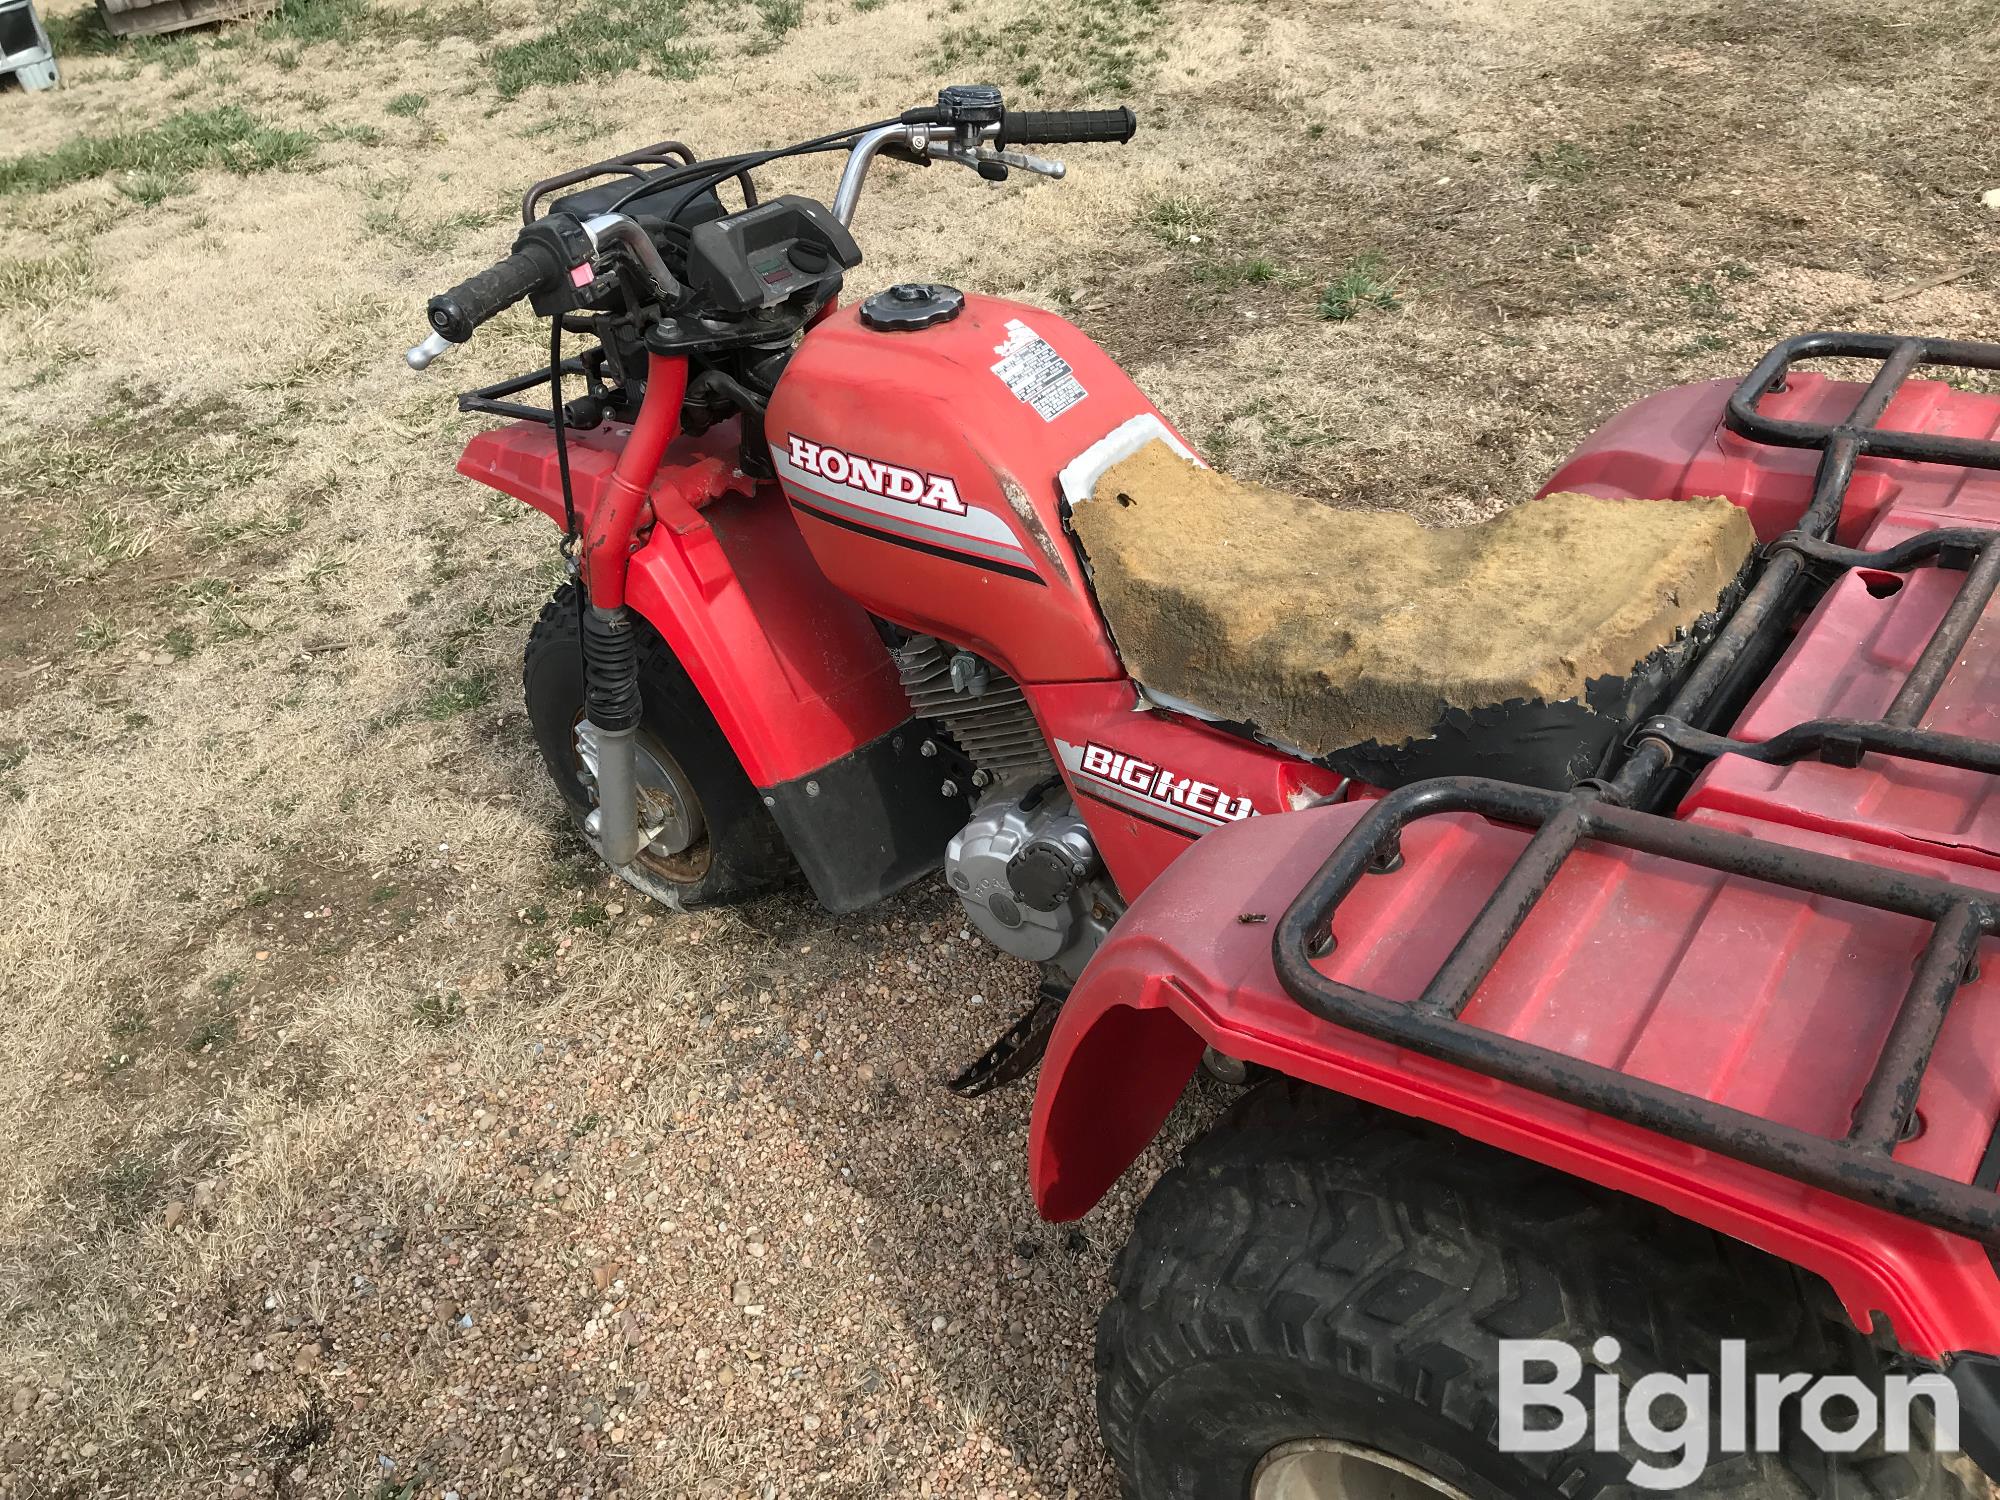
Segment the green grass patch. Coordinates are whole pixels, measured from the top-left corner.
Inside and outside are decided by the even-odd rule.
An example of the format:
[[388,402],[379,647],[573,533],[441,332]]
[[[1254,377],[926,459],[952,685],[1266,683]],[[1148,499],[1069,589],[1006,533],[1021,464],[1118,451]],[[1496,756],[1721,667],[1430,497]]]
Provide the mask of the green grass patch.
[[428,96],[418,92],[406,92],[396,96],[389,101],[386,107],[388,113],[394,116],[409,118],[418,116],[428,108]]
[[957,77],[976,76],[1018,89],[1036,89],[1035,98],[1017,101],[1023,107],[1108,103],[1106,95],[1135,89],[1163,56],[1159,38],[1164,21],[1164,0],[1097,0],[1091,5],[1038,7],[1016,20],[997,25],[976,22],[943,28],[931,60],[937,73]]
[[1529,156],[1526,174],[1530,181],[1549,183],[1577,183],[1593,175],[1599,167],[1598,159],[1583,146],[1571,141],[1559,141],[1550,146],[1536,150]]
[[122,638],[122,634],[114,622],[108,618],[93,614],[85,619],[74,632],[74,639],[78,649],[87,654],[98,654],[116,645]]
[[120,42],[105,25],[100,8],[93,4],[84,9],[60,15],[44,15],[42,20],[51,45],[59,61],[80,56],[100,56],[115,54],[120,49]]
[[416,709],[422,718],[432,721],[442,721],[485,706],[494,700],[495,686],[491,672],[480,671],[447,677],[440,681],[420,699]]
[[1281,274],[1279,267],[1269,259],[1259,257],[1239,260],[1209,260],[1195,270],[1198,279],[1223,289],[1232,289],[1247,285],[1264,285],[1279,281]]
[[1393,281],[1387,274],[1381,256],[1371,253],[1356,258],[1341,275],[1323,291],[1318,308],[1319,316],[1327,321],[1345,322],[1364,310],[1393,311],[1401,305]]
[[799,27],[804,19],[804,0],[759,0],[758,7],[760,18],[766,30],[775,36],[787,33]]
[[283,0],[279,10],[256,29],[255,40],[299,47],[331,42],[348,44],[410,40],[434,42],[450,36],[485,42],[499,31],[499,21],[482,0],[466,0],[462,3],[436,4],[408,10],[379,6],[371,0]]
[[1173,194],[1150,199],[1141,209],[1140,222],[1159,239],[1168,244],[1199,242],[1212,231],[1213,213],[1202,200],[1191,194]]
[[427,992],[420,995],[413,1004],[413,1018],[419,1025],[436,1030],[447,1029],[464,1018],[464,1005],[461,997],[456,991],[448,992]]
[[54,256],[0,259],[0,310],[40,313],[72,297],[89,294],[92,287],[93,265],[87,249],[75,247]]
[[148,168],[129,173],[115,184],[120,195],[147,207],[156,206],[170,198],[188,193],[192,187],[191,179],[183,172]]
[[362,224],[368,232],[412,253],[427,254],[451,248],[469,231],[488,227],[500,220],[501,215],[493,211],[468,210],[437,220],[421,220],[406,212],[399,203],[395,205],[379,205],[363,211]]
[[259,39],[301,46],[323,42],[354,40],[376,24],[375,7],[366,0],[285,0],[275,12],[257,27]]
[[684,81],[698,75],[709,56],[706,49],[683,42],[687,28],[685,0],[584,0],[563,13],[558,22],[539,36],[495,49],[490,59],[497,89],[509,99],[537,86],[564,86],[599,80],[640,68],[662,78]]
[[75,137],[48,151],[0,161],[0,195],[42,192],[119,172],[175,178],[203,169],[224,168],[242,174],[296,167],[310,159],[317,146],[311,133],[274,126],[234,104],[211,109],[182,111],[153,126],[108,134]]
[[[201,62],[201,52],[195,40],[188,35],[168,38],[147,39],[143,45],[135,47],[133,54],[134,67],[141,67],[148,62],[158,63],[165,74],[171,76],[194,69]],[[189,88],[177,92],[176,98],[193,91]]]
[[369,147],[379,146],[386,139],[383,131],[373,125],[357,124],[328,124],[321,127],[320,138],[328,142],[349,142]]
[[84,548],[92,558],[108,563],[130,560],[150,550],[158,536],[153,528],[138,520],[128,511],[112,505],[94,505],[83,512],[80,522],[80,533]]

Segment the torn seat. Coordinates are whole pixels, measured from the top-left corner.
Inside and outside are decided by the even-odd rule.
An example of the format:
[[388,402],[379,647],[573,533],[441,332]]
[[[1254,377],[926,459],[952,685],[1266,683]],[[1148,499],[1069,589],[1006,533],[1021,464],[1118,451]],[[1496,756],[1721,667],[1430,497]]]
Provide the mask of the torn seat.
[[1632,724],[1658,709],[1735,600],[1755,542],[1746,514],[1724,499],[1612,500],[1567,493],[1535,498],[1475,526],[1431,530],[1398,513],[1346,510],[1242,482],[1189,462],[1157,440],[1106,471],[1071,517],[1103,611],[1128,670],[1155,700],[1238,728],[1380,786],[1446,774],[1480,774],[1558,788],[1595,773]]

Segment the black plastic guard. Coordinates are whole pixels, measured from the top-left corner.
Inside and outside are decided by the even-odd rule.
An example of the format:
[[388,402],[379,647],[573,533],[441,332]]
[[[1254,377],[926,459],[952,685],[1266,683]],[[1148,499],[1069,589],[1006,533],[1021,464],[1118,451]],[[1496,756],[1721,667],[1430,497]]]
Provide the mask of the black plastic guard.
[[1961,1353],[1952,1357],[1947,1373],[1959,1396],[1960,1447],[1989,1477],[2000,1481],[2000,1359],[1990,1355]]
[[928,735],[912,721],[804,777],[759,789],[821,905],[838,914],[870,906],[939,867],[947,844],[971,815],[967,794],[945,795],[939,790],[950,773],[940,759],[923,757],[918,751]]

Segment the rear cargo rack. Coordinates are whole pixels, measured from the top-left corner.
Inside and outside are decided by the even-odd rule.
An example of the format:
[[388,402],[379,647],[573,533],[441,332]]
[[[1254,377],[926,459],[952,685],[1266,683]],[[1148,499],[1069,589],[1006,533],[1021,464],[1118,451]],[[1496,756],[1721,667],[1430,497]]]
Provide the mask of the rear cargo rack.
[[[1925,1070],[1952,1001],[1971,975],[1978,940],[2000,929],[2000,905],[1986,892],[1615,806],[1588,792],[1563,793],[1470,777],[1425,781],[1391,793],[1368,810],[1287,910],[1273,935],[1276,973],[1287,991],[1312,1014],[1338,1025],[1951,1231],[2000,1245],[2000,1196],[1898,1163],[1891,1155],[1908,1127]],[[1461,1014],[1571,854],[1588,840],[1925,920],[1934,925],[1845,1139],[1837,1141],[1465,1023]],[[1403,831],[1414,821],[1449,813],[1467,813],[1537,830],[1418,999],[1408,1003],[1334,980],[1313,966],[1313,955],[1332,951],[1334,911],[1363,877],[1400,868]]]
[[[1858,460],[1872,457],[2000,470],[2000,443],[1884,428],[1878,424],[1899,388],[1922,365],[2000,371],[2000,345],[1852,333],[1818,333],[1790,339],[1768,352],[1728,400],[1726,425],[1748,440],[1821,451],[1810,500],[1794,529],[1765,548],[1762,571],[1662,713],[1640,725],[1617,772],[1561,792],[1464,776],[1424,781],[1390,793],[1366,812],[1287,910],[1272,939],[1276,971],[1287,992],[1314,1016],[1375,1038],[1678,1139],[1839,1195],[2000,1247],[2000,1198],[1992,1191],[2000,1156],[2000,1125],[1971,1185],[1896,1162],[1932,1053],[1958,990],[1975,975],[1978,942],[2000,931],[2000,901],[1988,892],[1646,812],[1663,797],[1675,766],[1730,753],[1777,765],[1812,756],[1847,767],[1874,753],[1991,774],[2000,772],[2000,744],[1921,728],[1920,722],[1966,647],[2000,581],[2000,530],[1943,527],[1874,552],[1831,542]],[[1590,841],[1927,921],[1932,928],[1844,1139],[1820,1135],[1466,1023],[1462,1014],[1574,851]],[[1927,565],[1964,572],[1965,580],[1881,720],[1810,720],[1761,741],[1736,740],[1701,727],[1783,650],[1796,609],[1816,581],[1848,568],[1900,574]],[[1407,1002],[1334,980],[1313,965],[1335,947],[1337,908],[1365,876],[1386,876],[1401,867],[1403,830],[1425,818],[1462,812],[1535,831],[1418,999]],[[1758,407],[1801,359],[1870,358],[1881,366],[1844,422],[1810,423],[1767,416]]]

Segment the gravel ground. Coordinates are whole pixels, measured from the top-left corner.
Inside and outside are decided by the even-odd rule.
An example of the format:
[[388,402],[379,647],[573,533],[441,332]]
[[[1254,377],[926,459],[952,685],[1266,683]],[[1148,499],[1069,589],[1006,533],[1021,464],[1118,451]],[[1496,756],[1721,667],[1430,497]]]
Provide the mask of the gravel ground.
[[[676,979],[656,992],[547,1006],[505,1041],[512,1058],[454,1054],[416,1070],[360,1133],[394,1135],[426,1169],[428,1192],[397,1192],[371,1161],[311,1186],[310,1203],[207,1296],[156,1303],[149,1331],[178,1392],[149,1425],[161,1460],[211,1478],[224,1496],[880,1496],[1112,1496],[1091,1421],[1091,1326],[1133,1206],[1129,1192],[1076,1227],[1038,1222],[1025,1183],[1026,1088],[963,1104],[938,1084],[1025,999],[1034,977],[962,927],[953,902],[918,893],[866,918],[831,923],[796,898],[771,899],[737,913],[658,918],[608,886],[590,891],[606,920],[568,932],[531,986],[563,991],[571,967],[608,961]],[[70,1413],[82,1390],[64,1382],[15,1389],[0,1495],[83,1494],[116,1471]],[[160,1206],[146,1230],[195,1253],[222,1228],[227,1170]],[[405,935],[382,931],[348,946],[346,962],[363,965]],[[283,963],[291,922],[265,923],[266,962]],[[320,928],[370,917],[326,905],[309,908]]]

